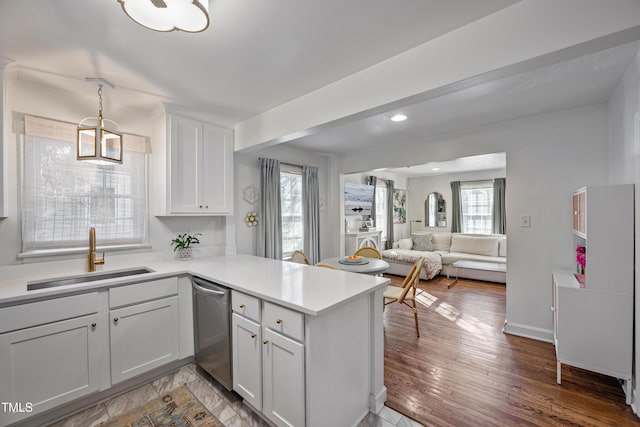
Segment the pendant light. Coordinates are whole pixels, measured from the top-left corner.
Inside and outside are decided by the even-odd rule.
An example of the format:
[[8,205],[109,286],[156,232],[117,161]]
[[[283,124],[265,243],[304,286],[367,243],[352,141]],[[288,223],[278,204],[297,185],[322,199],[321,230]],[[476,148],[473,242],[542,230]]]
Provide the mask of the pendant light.
[[209,0],[118,0],[127,16],[140,25],[149,29],[162,32],[177,31],[182,31],[194,33],[201,32],[207,29],[209,25]]
[[[111,130],[105,128],[104,123],[106,121],[118,126],[114,121],[103,118],[102,89],[105,85],[111,88],[115,87],[106,80],[97,78],[87,78],[86,81],[98,83],[99,113],[98,117],[89,117],[82,120],[78,126],[77,139],[77,159],[80,160],[105,165],[114,164],[122,164],[123,146],[123,138],[121,133]],[[89,121],[96,121],[95,125],[84,124]]]

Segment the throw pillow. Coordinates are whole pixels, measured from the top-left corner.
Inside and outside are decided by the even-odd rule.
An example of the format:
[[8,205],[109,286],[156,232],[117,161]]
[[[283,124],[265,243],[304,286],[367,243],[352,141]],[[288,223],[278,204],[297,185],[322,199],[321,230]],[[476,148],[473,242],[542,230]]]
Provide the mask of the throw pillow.
[[431,234],[412,234],[413,250],[420,251],[432,251],[433,249],[431,239]]
[[504,238],[500,240],[499,245],[499,253],[498,253],[500,257],[506,257],[507,255],[507,242],[506,238]]
[[438,251],[449,252],[451,244],[451,240],[452,236],[451,233],[434,233],[432,236],[432,245],[434,251]]
[[399,249],[407,250],[411,250],[413,246],[413,242],[412,239],[408,238],[406,239],[401,239],[398,241],[398,245]]

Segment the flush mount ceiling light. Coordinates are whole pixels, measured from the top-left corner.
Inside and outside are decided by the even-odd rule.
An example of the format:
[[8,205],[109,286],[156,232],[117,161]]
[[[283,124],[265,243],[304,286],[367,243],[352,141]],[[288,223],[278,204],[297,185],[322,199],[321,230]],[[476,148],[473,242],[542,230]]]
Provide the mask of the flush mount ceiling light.
[[[109,122],[116,126],[118,125],[111,120],[103,119],[102,92],[103,85],[114,89],[114,86],[106,80],[98,78],[87,78],[86,81],[95,83],[99,86],[98,90],[99,104],[99,113],[98,117],[89,117],[82,120],[78,126],[77,139],[77,159],[94,163],[105,165],[116,163],[122,165],[123,143],[123,139],[121,133],[106,129],[104,126],[105,121]],[[90,125],[89,122],[95,122],[95,124]]]
[[397,114],[391,117],[391,121],[398,122],[399,122],[403,121],[407,119],[407,116],[402,114]]
[[162,32],[176,31],[176,30],[195,33],[204,31],[209,27],[208,0],[118,0],[122,7],[124,12],[134,21],[140,25],[149,29]]

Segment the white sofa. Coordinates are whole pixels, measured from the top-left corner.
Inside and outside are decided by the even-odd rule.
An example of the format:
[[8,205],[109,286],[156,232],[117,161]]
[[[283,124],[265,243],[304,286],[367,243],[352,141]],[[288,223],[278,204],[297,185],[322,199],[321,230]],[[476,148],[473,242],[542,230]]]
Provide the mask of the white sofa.
[[[388,274],[406,275],[417,257],[424,257],[427,265],[421,273],[421,279],[428,280],[438,274],[445,275],[450,274],[457,277],[501,283],[506,283],[506,274],[499,264],[507,264],[507,244],[505,235],[485,235],[454,233],[428,233],[422,232],[412,234],[412,239],[402,239],[393,244],[393,248],[382,252],[383,257],[390,265]],[[477,261],[495,264],[496,269],[482,270],[451,267],[451,264],[459,260]],[[415,250],[425,248],[429,250]]]

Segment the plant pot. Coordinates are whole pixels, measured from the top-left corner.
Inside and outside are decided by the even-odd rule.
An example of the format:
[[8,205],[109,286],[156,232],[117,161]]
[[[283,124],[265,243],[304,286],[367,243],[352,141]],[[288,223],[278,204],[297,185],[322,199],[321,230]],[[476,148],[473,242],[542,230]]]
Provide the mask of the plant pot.
[[178,259],[185,261],[187,260],[191,260],[192,258],[192,248],[190,247],[182,247],[177,250],[178,255]]

